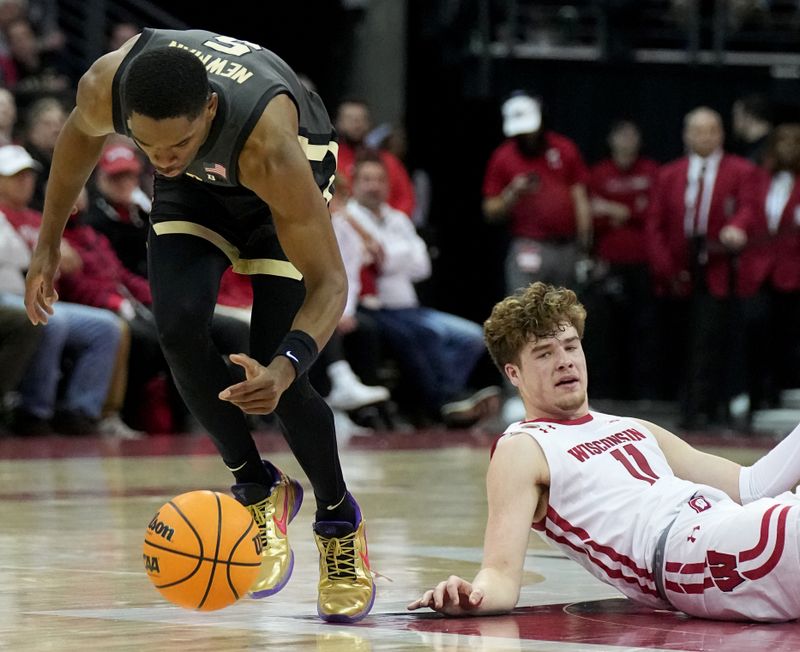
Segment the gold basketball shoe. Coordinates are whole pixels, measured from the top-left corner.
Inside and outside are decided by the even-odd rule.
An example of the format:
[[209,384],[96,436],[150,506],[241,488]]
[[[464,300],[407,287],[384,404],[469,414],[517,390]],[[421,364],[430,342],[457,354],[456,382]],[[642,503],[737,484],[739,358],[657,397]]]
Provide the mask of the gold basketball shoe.
[[303,497],[303,490],[301,485],[270,464],[264,463],[274,471],[274,476],[278,478],[271,488],[255,483],[243,483],[234,485],[230,488],[236,499],[248,509],[260,531],[261,557],[261,568],[258,578],[249,591],[252,598],[263,598],[275,594],[285,586],[291,575],[294,563],[294,555],[287,536],[287,526],[299,511]]
[[313,526],[316,542],[320,555],[320,572],[318,604],[318,614],[324,621],[351,623],[361,620],[369,613],[374,603],[376,593],[372,573],[370,569],[364,522],[359,507],[348,492],[347,497],[355,507],[357,528],[352,523],[337,521],[317,521]]

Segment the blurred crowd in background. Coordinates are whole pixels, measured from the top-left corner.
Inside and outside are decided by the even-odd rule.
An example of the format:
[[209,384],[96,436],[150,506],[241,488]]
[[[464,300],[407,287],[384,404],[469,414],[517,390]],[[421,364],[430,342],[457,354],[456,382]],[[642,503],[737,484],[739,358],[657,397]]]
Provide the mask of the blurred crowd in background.
[[[800,387],[800,195],[800,113],[761,94],[744,94],[723,113],[705,106],[694,107],[683,118],[683,156],[666,162],[647,157],[648,134],[620,106],[619,119],[602,126],[608,150],[601,160],[588,160],[575,140],[550,128],[547,98],[522,89],[497,101],[504,137],[480,169],[483,220],[506,233],[503,288],[507,294],[537,279],[574,288],[590,312],[584,346],[589,361],[591,398],[676,402],[685,430],[719,426],[747,429],[754,410],[780,406],[783,390]],[[65,43],[52,2],[1,0],[0,13],[0,431],[22,436],[99,434],[126,439],[198,429],[179,397],[160,348],[150,309],[146,248],[153,171],[130,139],[112,136],[65,230],[56,312],[46,327],[32,327],[23,309],[24,275],[36,240],[54,143],[72,107],[81,70],[71,69],[61,53]],[[358,435],[386,429],[499,428],[502,419],[525,418],[511,388],[487,358],[480,323],[436,306],[425,289],[436,269],[437,240],[430,237],[431,197],[438,190],[424,169],[408,170],[403,125],[374,122],[368,101],[350,96],[328,107],[340,138],[339,165],[331,210],[351,289],[339,327],[310,372],[313,385],[329,400],[341,432]],[[251,294],[248,278],[228,270],[221,283],[212,333],[221,353],[247,352]],[[139,25],[121,21],[108,32],[109,51],[140,31]],[[762,3],[750,3],[747,20],[765,20]],[[269,416],[252,418],[254,429],[273,425]],[[672,10],[680,20],[680,2]]]

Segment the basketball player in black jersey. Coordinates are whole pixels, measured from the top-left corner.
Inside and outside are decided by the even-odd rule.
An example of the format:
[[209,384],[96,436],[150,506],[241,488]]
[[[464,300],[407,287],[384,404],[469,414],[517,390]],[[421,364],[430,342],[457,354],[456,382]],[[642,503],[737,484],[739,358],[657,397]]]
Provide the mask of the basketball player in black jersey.
[[[290,447],[312,485],[316,501],[314,532],[321,556],[318,612],[324,620],[350,622],[364,618],[374,603],[375,588],[368,563],[364,524],[358,505],[346,489],[338,456],[332,412],[308,382],[307,370],[336,327],[346,300],[346,277],[327,208],[335,172],[337,147],[334,131],[320,97],[306,89],[283,60],[256,44],[208,32],[146,29],[119,49],[100,57],[80,80],[76,104],[57,142],[48,184],[41,233],[27,276],[26,305],[32,323],[46,323],[57,297],[53,283],[58,266],[60,236],[79,192],[94,168],[109,133],[131,136],[156,168],[154,197],[148,241],[148,261],[154,312],[161,344],[185,403],[209,433],[236,480],[232,493],[251,511],[262,532],[262,571],[250,594],[261,598],[278,592],[290,578],[294,560],[285,529],[303,501],[301,485],[261,458],[243,415],[277,413]],[[235,353],[230,359],[243,368],[245,381],[235,383],[209,335],[220,278],[230,264],[236,272],[250,275],[254,293],[249,355]]]

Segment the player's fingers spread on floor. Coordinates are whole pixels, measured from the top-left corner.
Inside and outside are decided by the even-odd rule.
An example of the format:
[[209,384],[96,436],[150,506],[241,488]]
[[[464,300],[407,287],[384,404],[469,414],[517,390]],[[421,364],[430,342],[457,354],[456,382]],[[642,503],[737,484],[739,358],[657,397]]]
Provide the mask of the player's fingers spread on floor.
[[407,610],[414,610],[429,605],[430,603],[433,591],[428,589],[421,597],[407,605]]
[[459,592],[459,587],[460,581],[455,581],[452,577],[446,584],[447,595],[449,599],[454,605],[458,605],[460,601]]
[[480,589],[476,589],[470,593],[469,598],[469,602],[471,606],[478,606],[482,602],[484,595]]
[[440,582],[433,590],[432,595],[433,609],[440,609],[443,607],[444,603],[446,588],[446,582]]
[[468,586],[466,587],[471,588],[469,584],[459,576],[452,575],[446,580],[446,584],[459,588],[463,586]]

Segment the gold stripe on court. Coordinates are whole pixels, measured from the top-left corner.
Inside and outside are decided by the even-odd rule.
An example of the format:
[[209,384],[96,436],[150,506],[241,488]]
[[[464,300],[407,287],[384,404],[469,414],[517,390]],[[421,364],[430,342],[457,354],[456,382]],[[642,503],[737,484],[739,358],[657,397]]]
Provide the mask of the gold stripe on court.
[[220,235],[207,227],[189,221],[173,220],[154,224],[153,229],[158,236],[169,234],[187,234],[203,238],[216,246],[227,256],[230,261],[234,272],[247,275],[262,274],[288,278],[296,280],[302,280],[302,275],[291,262],[272,259],[244,259],[240,257],[240,250]]

